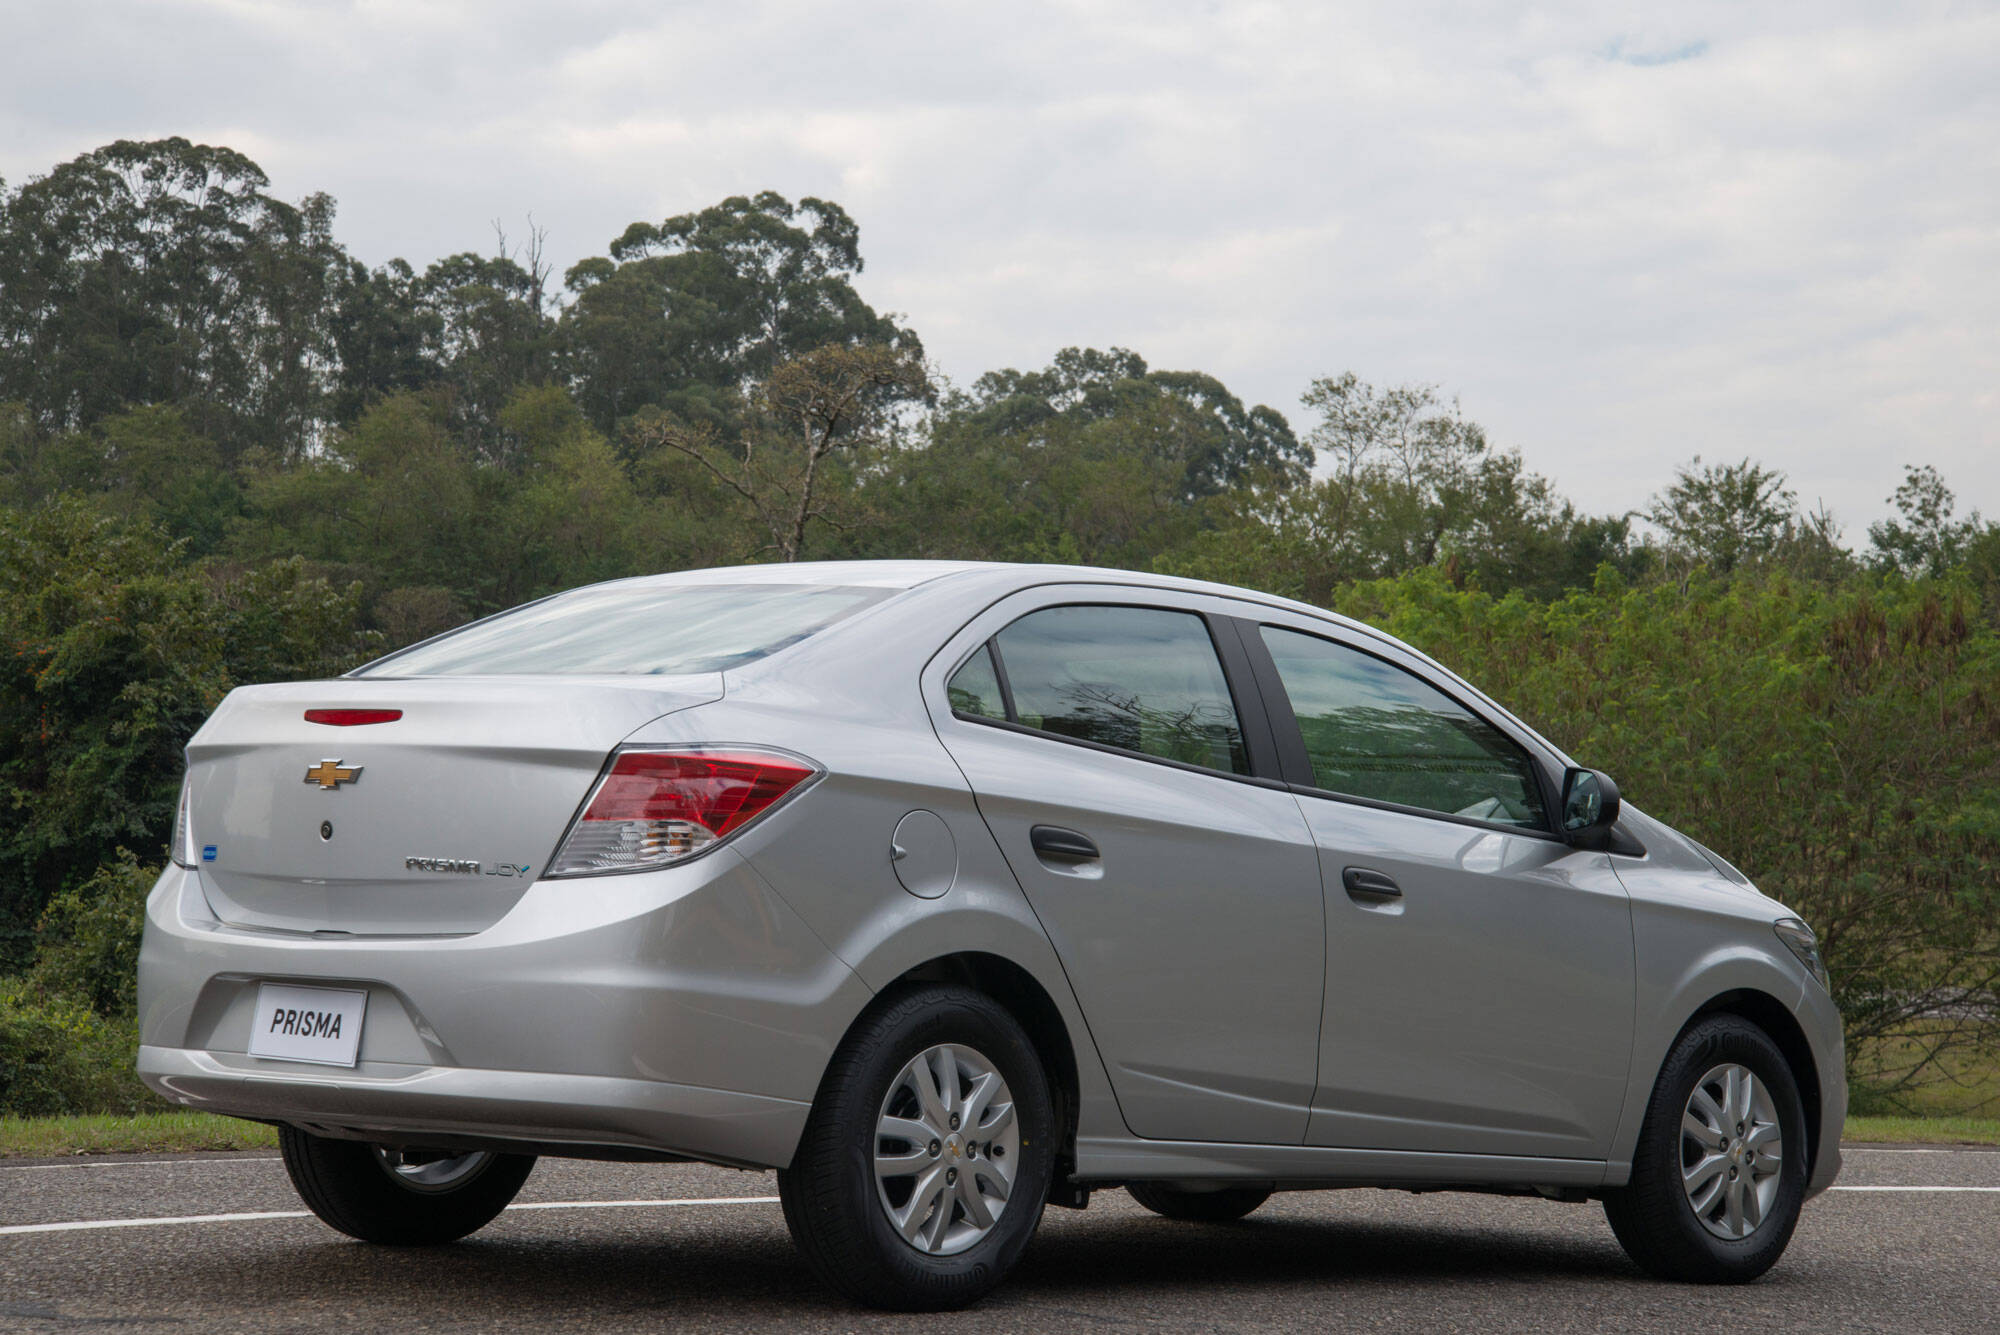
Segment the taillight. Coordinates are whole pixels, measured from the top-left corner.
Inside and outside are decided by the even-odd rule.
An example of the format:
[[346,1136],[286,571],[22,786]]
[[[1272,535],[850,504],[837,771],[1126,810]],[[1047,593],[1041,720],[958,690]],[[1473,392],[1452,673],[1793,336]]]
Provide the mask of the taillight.
[[663,867],[695,855],[741,831],[820,771],[811,762],[785,753],[745,748],[621,750],[575,821],[550,865],[549,876],[580,875]]
[[170,848],[170,856],[174,862],[184,867],[195,867],[198,862],[197,852],[193,846],[193,838],[190,824],[191,778],[185,776],[178,803]]
[[304,711],[304,721],[318,724],[343,727],[375,724],[398,721],[403,715],[402,709],[358,708],[315,708]]

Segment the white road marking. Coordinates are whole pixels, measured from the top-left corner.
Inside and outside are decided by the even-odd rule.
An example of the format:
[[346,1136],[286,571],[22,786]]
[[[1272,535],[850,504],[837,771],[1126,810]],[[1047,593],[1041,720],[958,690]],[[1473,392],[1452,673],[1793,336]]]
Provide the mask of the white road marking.
[[1902,1192],[1917,1193],[2000,1193],[2000,1186],[1916,1185],[1836,1185],[1828,1190],[1839,1192],[1865,1192],[1888,1193]]
[[547,1210],[667,1206],[697,1206],[743,1204],[777,1204],[781,1198],[775,1195],[761,1196],[712,1198],[647,1199],[608,1201],[579,1201],[518,1203],[508,1206],[508,1210]]
[[[307,1211],[266,1211],[202,1215],[73,1221],[0,1226],[0,1235],[12,1235],[190,1224],[207,1224],[311,1217]],[[507,1207],[507,1211],[565,1210],[717,1206],[779,1203],[778,1195],[761,1196],[537,1202],[518,1202]],[[1916,1185],[1848,1185],[1829,1188],[1835,1192],[2000,1194],[2000,1186]]]
[[310,1217],[307,1211],[287,1212],[248,1212],[192,1216],[157,1217],[84,1221],[70,1221],[23,1225],[0,1226],[0,1234],[21,1234],[203,1223],[213,1223],[271,1219],[287,1219]]
[[1945,1155],[1962,1154],[1985,1155],[2000,1154],[2000,1149],[1958,1146],[1925,1148],[1919,1147],[1844,1146],[1840,1147],[1843,1154],[1904,1154]]
[[[25,1234],[190,1224],[200,1224],[311,1217],[307,1211],[272,1211],[228,1213],[205,1215],[73,1221],[20,1225],[0,1226],[0,1235]],[[656,1207],[710,1206],[778,1203],[778,1196],[750,1196],[745,1197],[644,1199],[600,1201],[576,1201],[516,1203],[507,1207],[508,1211]]]

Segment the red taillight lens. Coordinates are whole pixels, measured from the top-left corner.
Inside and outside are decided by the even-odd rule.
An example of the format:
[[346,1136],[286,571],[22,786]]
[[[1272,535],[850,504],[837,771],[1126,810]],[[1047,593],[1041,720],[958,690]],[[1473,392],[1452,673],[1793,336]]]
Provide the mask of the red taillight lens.
[[634,751],[620,753],[551,863],[550,876],[660,867],[686,858],[736,833],[818,772],[811,763],[787,754],[743,749]]
[[304,713],[305,722],[342,727],[385,723],[399,720],[403,715],[403,711],[398,709],[329,708],[307,709]]

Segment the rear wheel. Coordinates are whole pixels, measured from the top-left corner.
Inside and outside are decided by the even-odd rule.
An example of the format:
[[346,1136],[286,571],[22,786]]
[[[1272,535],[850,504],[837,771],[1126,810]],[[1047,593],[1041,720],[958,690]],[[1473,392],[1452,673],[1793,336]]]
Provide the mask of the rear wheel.
[[1272,1193],[1263,1188],[1231,1188],[1204,1191],[1184,1189],[1163,1182],[1135,1182],[1126,1184],[1128,1193],[1143,1207],[1166,1218],[1181,1221],[1215,1223],[1230,1222],[1246,1216],[1267,1201]]
[[1629,1184],[1606,1195],[1605,1211],[1616,1236],[1635,1263],[1660,1278],[1699,1283],[1740,1283],[1762,1276],[1781,1256],[1797,1223],[1807,1180],[1807,1140],[1800,1096],[1783,1054],[1759,1027],[1739,1017],[1719,1014],[1697,1022],[1678,1040],[1662,1069],[1643,1121]]
[[929,986],[902,995],[857,1026],[831,1062],[791,1166],[777,1175],[785,1217],[792,1235],[821,1281],[856,1301],[898,1310],[938,1310],[963,1306],[986,1294],[1014,1264],[1039,1222],[1054,1162],[1054,1115],[1046,1078],[1032,1043],[1006,1010],[982,994],[958,987]]
[[280,1127],[281,1155],[296,1190],[315,1215],[333,1228],[364,1241],[396,1245],[425,1245],[454,1241],[484,1227],[511,1202],[533,1169],[535,1157],[481,1152],[458,1154],[393,1150],[360,1142],[319,1137],[292,1127]]

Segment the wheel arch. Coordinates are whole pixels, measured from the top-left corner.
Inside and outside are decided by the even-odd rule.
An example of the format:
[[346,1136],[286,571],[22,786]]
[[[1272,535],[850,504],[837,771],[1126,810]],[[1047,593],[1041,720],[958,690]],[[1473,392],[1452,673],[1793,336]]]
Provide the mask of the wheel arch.
[[1682,1027],[1680,1035],[1709,1015],[1731,1014],[1757,1025],[1777,1046],[1784,1057],[1797,1087],[1806,1126],[1809,1177],[1817,1166],[1823,1137],[1821,1084],[1818,1065],[1803,1028],[1790,1008],[1769,993],[1753,988],[1736,988],[1716,995],[1696,1010]]
[[1061,1129],[1058,1160],[1073,1159],[1081,1091],[1076,1050],[1060,1007],[1032,973],[1005,957],[981,951],[967,951],[934,957],[908,968],[881,991],[876,1004],[918,984],[941,983],[962,986],[990,997],[1004,1007],[1024,1029],[1042,1062]]

